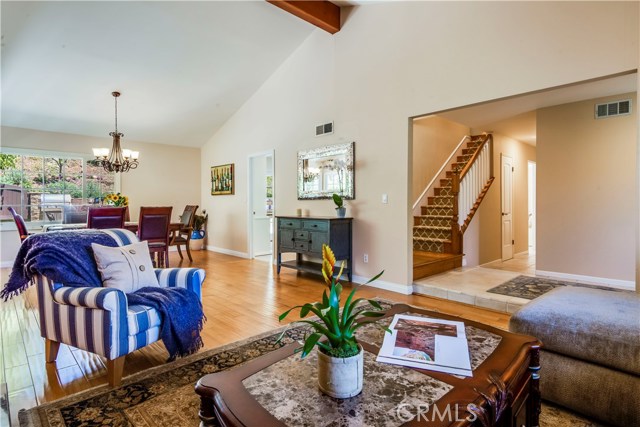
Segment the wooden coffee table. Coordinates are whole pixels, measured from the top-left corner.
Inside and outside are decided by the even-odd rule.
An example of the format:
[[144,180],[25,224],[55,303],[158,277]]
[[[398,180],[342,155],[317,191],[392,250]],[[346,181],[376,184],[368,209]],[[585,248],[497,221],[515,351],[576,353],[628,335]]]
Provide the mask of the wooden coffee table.
[[399,304],[389,309],[383,321],[389,322],[394,314],[402,313],[464,322],[472,362],[473,378],[374,362],[385,333],[372,324],[362,328],[359,341],[365,350],[365,375],[363,392],[354,398],[341,400],[328,397],[317,391],[314,353],[303,360],[293,351],[301,345],[293,343],[232,369],[204,376],[196,384],[196,392],[201,398],[200,418],[203,426],[217,425],[228,426],[283,426],[322,425],[449,426],[483,426],[538,427],[540,408],[539,377],[539,351],[541,343],[533,337],[515,334],[475,322]]

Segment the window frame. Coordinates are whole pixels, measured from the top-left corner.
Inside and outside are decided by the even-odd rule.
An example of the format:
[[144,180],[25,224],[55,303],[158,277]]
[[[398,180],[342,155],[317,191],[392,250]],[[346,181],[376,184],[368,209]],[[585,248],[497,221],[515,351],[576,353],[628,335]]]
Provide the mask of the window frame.
[[[0,154],[7,154],[25,156],[48,158],[57,158],[82,160],[82,175],[83,197],[86,190],[87,181],[86,178],[86,170],[87,162],[96,159],[93,155],[85,153],[79,153],[55,151],[51,150],[33,149],[10,147],[0,147]],[[59,223],[45,220],[29,221],[25,220],[26,224],[29,229],[39,228],[46,224]],[[14,221],[0,221],[0,231],[16,229]],[[114,192],[121,192],[121,174],[114,172]],[[21,165],[21,172],[24,177],[24,169]]]

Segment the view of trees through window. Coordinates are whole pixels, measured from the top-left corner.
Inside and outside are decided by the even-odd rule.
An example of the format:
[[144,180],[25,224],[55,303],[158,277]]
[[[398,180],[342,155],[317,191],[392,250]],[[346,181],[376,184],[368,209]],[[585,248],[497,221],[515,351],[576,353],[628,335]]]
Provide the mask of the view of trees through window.
[[65,211],[85,211],[89,206],[99,204],[105,195],[114,191],[114,174],[106,172],[96,161],[79,158],[0,153],[0,215],[3,220],[12,218],[7,207],[12,207],[28,221],[63,222]]

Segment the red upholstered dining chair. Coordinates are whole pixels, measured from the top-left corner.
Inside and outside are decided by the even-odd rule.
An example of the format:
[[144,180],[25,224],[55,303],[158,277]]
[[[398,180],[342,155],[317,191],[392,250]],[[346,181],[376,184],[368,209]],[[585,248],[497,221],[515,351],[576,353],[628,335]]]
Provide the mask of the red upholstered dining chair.
[[[169,244],[169,235],[172,207],[141,207],[140,212],[138,226],[138,236],[141,241],[147,241],[152,259],[157,267],[169,268],[169,262],[168,252]],[[158,258],[156,263],[155,259],[156,253]]]
[[87,220],[87,227],[95,229],[124,228],[125,220],[125,215],[126,207],[93,207],[89,209]]
[[28,232],[26,224],[22,216],[16,212],[13,207],[7,207],[12,216],[16,225],[17,229],[19,233],[20,241],[24,241],[31,233]]
[[182,215],[180,216],[181,228],[172,230],[170,238],[169,246],[176,246],[181,260],[183,256],[180,248],[181,244],[185,246],[189,260],[193,263],[193,261],[189,245],[191,238],[195,216],[198,206],[196,205],[187,205],[184,210]]

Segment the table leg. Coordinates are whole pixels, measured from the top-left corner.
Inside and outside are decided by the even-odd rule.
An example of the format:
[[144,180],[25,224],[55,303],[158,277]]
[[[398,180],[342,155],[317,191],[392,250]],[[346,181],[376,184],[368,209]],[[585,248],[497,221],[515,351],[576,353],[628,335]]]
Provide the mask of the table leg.
[[541,411],[541,396],[539,384],[540,378],[540,347],[535,347],[531,349],[531,359],[529,367],[529,371],[531,372],[531,380],[530,395],[529,395],[527,412],[528,416],[528,427],[539,427],[539,419]]
[[219,425],[216,420],[214,408],[214,404],[213,400],[207,397],[202,396],[200,397],[201,401],[199,415],[200,421],[200,427],[218,427]]
[[278,250],[277,255],[277,274],[280,274],[282,260],[282,256],[280,252]]

